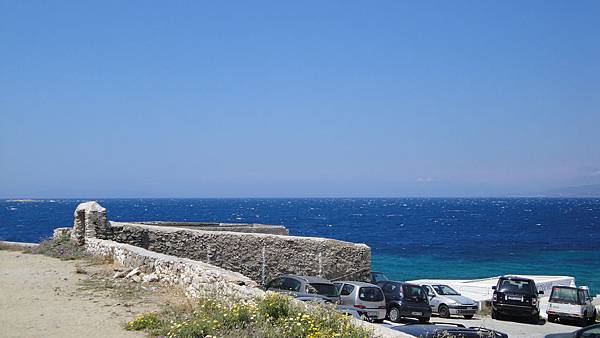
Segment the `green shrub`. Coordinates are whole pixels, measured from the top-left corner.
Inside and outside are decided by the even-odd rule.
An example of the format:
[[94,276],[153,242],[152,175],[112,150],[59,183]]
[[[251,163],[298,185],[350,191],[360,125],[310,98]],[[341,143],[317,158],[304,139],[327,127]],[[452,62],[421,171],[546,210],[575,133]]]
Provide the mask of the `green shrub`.
[[306,338],[329,337],[364,338],[373,336],[370,331],[353,325],[348,317],[335,311],[332,306],[324,306],[299,303],[284,295],[270,293],[251,302],[238,301],[233,303],[230,299],[202,298],[190,309],[173,309],[156,314],[149,314],[139,317],[127,324],[126,329],[131,330],[143,330],[158,336],[190,338],[195,337],[274,337]]

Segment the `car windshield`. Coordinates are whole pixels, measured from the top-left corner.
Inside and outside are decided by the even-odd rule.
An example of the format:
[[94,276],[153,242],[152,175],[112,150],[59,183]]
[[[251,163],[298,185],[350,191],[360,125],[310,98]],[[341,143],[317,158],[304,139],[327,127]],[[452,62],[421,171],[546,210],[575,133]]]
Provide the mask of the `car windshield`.
[[433,287],[438,294],[441,295],[460,295],[460,294],[449,286],[447,285],[433,285]]
[[307,285],[307,293],[310,293],[317,294],[325,296],[332,297],[338,296],[338,292],[336,288],[333,284],[311,283]]
[[374,302],[381,301],[385,300],[382,292],[380,288],[374,287],[361,287],[359,290],[359,299],[365,301],[369,301]]
[[533,293],[532,288],[531,282],[527,280],[502,279],[499,287],[499,291],[504,292],[526,293],[530,294]]
[[551,294],[550,301],[553,302],[576,304],[578,303],[577,289],[572,288],[568,288],[554,287]]

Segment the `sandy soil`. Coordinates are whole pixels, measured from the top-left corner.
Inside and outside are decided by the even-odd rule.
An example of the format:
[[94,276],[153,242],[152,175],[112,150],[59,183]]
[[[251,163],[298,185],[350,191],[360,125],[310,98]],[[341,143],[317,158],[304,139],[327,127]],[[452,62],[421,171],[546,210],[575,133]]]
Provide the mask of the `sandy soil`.
[[[94,284],[91,276],[103,271],[105,275],[113,272],[110,266],[92,266],[83,261],[65,261],[41,255],[25,254],[20,252],[0,250],[0,337],[143,337],[140,333],[126,331],[122,328],[124,323],[140,313],[157,309],[156,302],[150,302],[146,299],[133,299],[125,300],[108,291],[103,291]],[[76,274],[76,266],[83,266],[83,268]]]

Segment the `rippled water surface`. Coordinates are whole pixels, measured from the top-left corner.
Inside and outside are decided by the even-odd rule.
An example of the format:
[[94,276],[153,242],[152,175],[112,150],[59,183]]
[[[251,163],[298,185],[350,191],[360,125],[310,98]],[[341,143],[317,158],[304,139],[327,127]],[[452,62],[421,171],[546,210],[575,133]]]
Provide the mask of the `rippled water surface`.
[[[108,199],[99,201],[108,211],[110,220],[160,220],[242,222],[283,224],[295,235],[328,237],[368,244],[372,248],[374,269],[381,270],[397,279],[434,278],[476,278],[510,273],[576,276],[578,284],[588,284],[594,293],[600,293],[600,199],[561,199],[519,198],[515,199]],[[50,236],[55,227],[72,225],[74,209],[80,200],[45,200],[40,202],[0,201],[0,240],[35,242]]]

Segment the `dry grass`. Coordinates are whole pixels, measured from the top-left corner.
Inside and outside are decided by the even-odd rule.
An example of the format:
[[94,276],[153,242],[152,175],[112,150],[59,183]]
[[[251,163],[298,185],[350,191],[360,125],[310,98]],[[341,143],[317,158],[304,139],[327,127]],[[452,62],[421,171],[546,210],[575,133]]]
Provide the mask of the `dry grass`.
[[22,251],[27,248],[25,247],[20,245],[12,244],[4,242],[0,242],[0,250],[15,251]]

